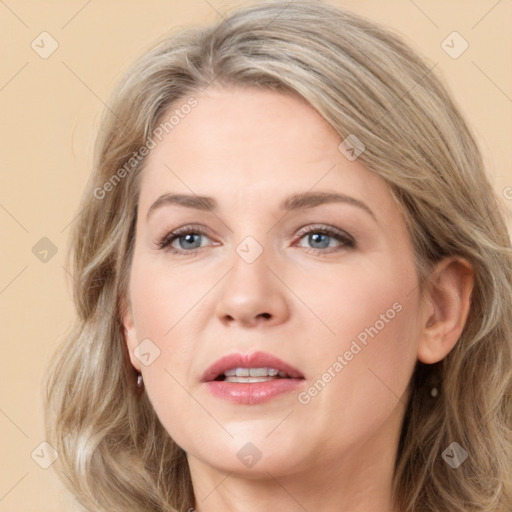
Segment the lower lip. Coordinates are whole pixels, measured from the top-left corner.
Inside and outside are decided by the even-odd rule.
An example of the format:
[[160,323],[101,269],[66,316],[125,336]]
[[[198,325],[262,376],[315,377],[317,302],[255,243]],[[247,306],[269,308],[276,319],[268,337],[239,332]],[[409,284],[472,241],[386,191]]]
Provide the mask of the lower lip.
[[292,378],[281,378],[262,382],[246,383],[232,383],[224,381],[210,381],[205,383],[209,391],[216,396],[235,403],[250,405],[263,403],[281,394],[294,391],[303,386],[306,379]]

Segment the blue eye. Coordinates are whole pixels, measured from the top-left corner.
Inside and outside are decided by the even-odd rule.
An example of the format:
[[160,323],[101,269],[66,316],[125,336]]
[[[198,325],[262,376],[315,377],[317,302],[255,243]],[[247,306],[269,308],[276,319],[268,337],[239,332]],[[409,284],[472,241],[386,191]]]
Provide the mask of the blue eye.
[[[195,228],[194,226],[186,226],[168,234],[161,239],[157,244],[160,249],[178,253],[191,253],[201,247],[201,241],[200,237],[207,236],[203,229],[199,227]],[[177,240],[179,244],[179,248],[172,246],[172,245]]]
[[[179,244],[181,249],[193,249],[197,248],[201,246],[200,239],[203,235],[198,233],[190,233],[174,238],[180,242],[184,242]],[[199,245],[197,245],[198,239],[199,241]]]
[[[312,246],[304,248],[316,253],[323,254],[339,251],[344,248],[349,249],[357,247],[355,241],[351,236],[344,232],[335,228],[327,226],[311,226],[306,229],[298,233],[299,240],[307,238],[308,243]],[[199,226],[185,226],[166,235],[160,240],[156,242],[157,246],[162,250],[177,254],[193,254],[203,247],[201,237],[208,237],[205,229]],[[178,242],[179,247],[172,245],[176,242]],[[332,241],[336,242],[333,247]],[[328,252],[324,249],[330,249]]]
[[[311,244],[310,250],[324,254],[338,251],[343,248],[356,248],[355,240],[348,234],[340,230],[327,226],[312,226],[301,232],[299,234],[301,240],[307,237],[308,244]],[[331,243],[332,241],[336,242],[333,247]],[[326,252],[324,249],[332,249]]]

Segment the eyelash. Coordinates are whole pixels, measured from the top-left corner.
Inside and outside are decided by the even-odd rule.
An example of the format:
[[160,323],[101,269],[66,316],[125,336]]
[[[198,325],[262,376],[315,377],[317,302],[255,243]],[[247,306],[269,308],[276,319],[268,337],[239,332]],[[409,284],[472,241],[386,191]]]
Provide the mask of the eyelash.
[[[188,234],[203,235],[208,237],[208,232],[200,226],[188,225],[167,234],[162,238],[155,242],[159,249],[173,254],[190,255],[196,254],[202,247],[189,250],[185,250],[177,249],[171,246],[174,241]],[[327,226],[314,226],[316,225],[300,230],[297,236],[301,239],[305,236],[311,234],[319,234],[326,235],[342,243],[342,247],[348,249],[352,249],[356,248],[356,242],[351,236],[337,229]],[[326,255],[332,252],[338,252],[342,248],[331,248],[322,249],[312,248],[307,248],[306,252],[321,255]],[[325,249],[332,249],[328,251]]]

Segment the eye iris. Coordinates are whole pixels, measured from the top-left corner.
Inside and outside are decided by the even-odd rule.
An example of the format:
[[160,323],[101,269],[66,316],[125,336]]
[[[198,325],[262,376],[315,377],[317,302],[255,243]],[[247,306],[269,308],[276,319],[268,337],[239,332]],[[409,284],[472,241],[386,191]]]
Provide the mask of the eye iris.
[[[192,248],[188,245],[184,245],[181,241],[186,240],[186,243],[193,243],[198,241],[200,236],[202,235],[198,234],[187,234],[180,237],[179,240],[181,248],[185,249],[188,248]],[[200,247],[200,242],[197,247],[191,247],[194,248]]]
[[[316,231],[303,235],[308,237],[308,242],[316,249],[324,249],[330,247],[330,239],[334,238],[347,246],[353,247],[351,240],[342,240],[339,235],[335,235],[328,232],[324,232],[321,230]],[[177,233],[175,233],[171,240],[165,243],[166,245],[170,245],[177,240],[180,248],[183,250],[201,248],[201,237],[204,235],[200,232],[188,231],[181,235]]]
[[[328,244],[329,235],[327,235],[319,233],[313,233],[315,234],[310,234],[309,237],[310,241],[315,248],[324,248],[328,247],[329,243]],[[321,238],[323,238],[324,243],[327,239],[327,244],[322,244]],[[320,247],[314,245],[320,242]]]

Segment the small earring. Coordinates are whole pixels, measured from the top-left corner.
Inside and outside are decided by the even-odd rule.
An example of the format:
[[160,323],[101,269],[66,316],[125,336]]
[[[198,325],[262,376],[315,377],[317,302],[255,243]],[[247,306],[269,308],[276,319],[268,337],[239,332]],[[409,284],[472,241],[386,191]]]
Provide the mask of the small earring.
[[137,381],[137,386],[138,388],[142,388],[143,384],[143,378],[141,374],[138,374]]
[[438,396],[438,392],[439,393],[437,388],[436,387],[432,387],[431,392],[432,393],[430,393],[433,398],[434,396],[434,398]]

